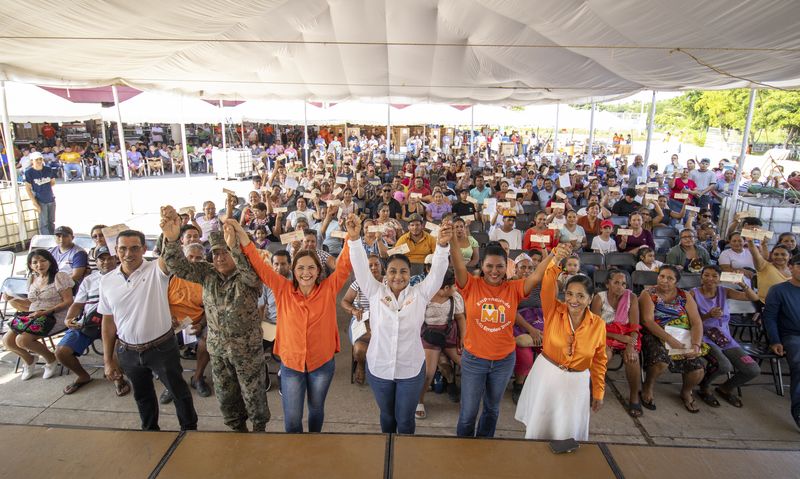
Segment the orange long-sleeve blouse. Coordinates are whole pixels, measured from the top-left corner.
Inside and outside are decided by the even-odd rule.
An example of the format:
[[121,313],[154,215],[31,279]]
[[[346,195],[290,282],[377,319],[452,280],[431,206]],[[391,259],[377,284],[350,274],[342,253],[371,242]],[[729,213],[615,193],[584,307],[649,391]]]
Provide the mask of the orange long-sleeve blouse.
[[605,387],[605,375],[607,367],[606,344],[606,326],[601,317],[593,313],[587,308],[584,319],[575,331],[572,356],[568,356],[569,346],[568,342],[572,332],[567,305],[557,300],[558,287],[556,279],[561,270],[555,262],[551,262],[546,271],[541,285],[541,299],[544,318],[543,353],[558,364],[576,370],[590,369],[592,388],[592,398],[603,400]]
[[325,279],[307,296],[294,287],[293,283],[276,272],[263,260],[252,242],[242,249],[261,281],[269,287],[274,294],[277,310],[277,325],[274,349],[285,366],[297,371],[313,371],[325,364],[341,349],[336,314],[337,294],[349,277],[352,269],[349,258],[349,248],[346,241],[337,261],[335,271]]

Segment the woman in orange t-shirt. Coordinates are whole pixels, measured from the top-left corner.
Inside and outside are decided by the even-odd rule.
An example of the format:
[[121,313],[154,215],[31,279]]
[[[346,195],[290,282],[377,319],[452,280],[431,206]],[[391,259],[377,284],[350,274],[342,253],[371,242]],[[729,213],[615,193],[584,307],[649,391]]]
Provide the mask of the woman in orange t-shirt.
[[588,440],[590,411],[598,411],[603,403],[607,363],[606,348],[606,326],[604,320],[589,309],[594,293],[594,283],[586,276],[576,275],[566,282],[564,303],[557,299],[557,278],[560,272],[559,262],[571,254],[571,248],[565,244],[559,246],[541,262],[534,274],[543,274],[541,293],[544,322],[542,352],[528,376],[517,405],[515,418],[526,425],[526,439],[561,440],[571,438],[584,441]]
[[[464,437],[493,437],[499,414],[499,403],[511,377],[516,358],[515,354],[516,344],[513,334],[513,327],[519,302],[528,296],[541,279],[543,274],[532,274],[524,279],[506,280],[507,256],[502,247],[490,244],[486,249],[480,277],[470,275],[464,263],[463,256],[458,248],[451,248],[451,260],[455,273],[457,286],[465,304],[466,328],[462,358],[461,404],[456,435]],[[482,400],[483,410],[476,429],[475,423]]]
[[[308,432],[321,432],[324,419],[324,403],[334,372],[334,354],[340,350],[336,312],[337,294],[350,276],[351,268],[348,245],[346,241],[337,261],[335,271],[325,279],[321,278],[322,266],[314,250],[299,251],[293,256],[292,269],[292,279],[287,279],[275,271],[264,261],[237,220],[229,220],[225,223],[234,227],[243,252],[263,283],[271,289],[275,298],[278,318],[274,351],[281,359],[280,373],[285,432],[290,433],[303,433],[302,420],[305,399],[308,395]],[[350,237],[360,237],[359,233],[350,231]]]

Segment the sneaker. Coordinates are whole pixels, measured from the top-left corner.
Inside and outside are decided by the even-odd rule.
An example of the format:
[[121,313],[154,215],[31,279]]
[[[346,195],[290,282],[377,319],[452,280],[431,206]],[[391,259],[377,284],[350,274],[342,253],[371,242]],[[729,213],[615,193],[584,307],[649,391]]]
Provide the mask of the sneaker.
[[522,384],[513,383],[512,396],[512,400],[515,405],[517,404],[522,392],[523,386]]
[[168,389],[165,389],[160,396],[159,399],[160,404],[168,404],[172,402],[173,401],[173,397],[171,393],[170,393]]
[[28,364],[23,361],[22,364],[22,371],[21,380],[24,381],[28,380],[34,375],[36,368],[36,360],[32,364]]
[[58,366],[58,362],[55,360],[54,361],[50,363],[46,363],[44,367],[43,379],[48,379],[52,377],[56,374],[56,370]]
[[193,377],[190,384],[192,388],[196,389],[201,397],[207,397],[211,395],[211,391],[203,376],[201,376],[199,380],[195,381]]

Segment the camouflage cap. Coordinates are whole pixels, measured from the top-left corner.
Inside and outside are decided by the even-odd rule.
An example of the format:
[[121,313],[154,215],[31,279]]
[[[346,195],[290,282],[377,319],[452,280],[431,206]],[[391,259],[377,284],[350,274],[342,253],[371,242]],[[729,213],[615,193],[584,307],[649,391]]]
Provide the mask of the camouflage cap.
[[209,234],[210,251],[214,251],[216,249],[229,249],[225,241],[224,236],[222,232],[214,231]]

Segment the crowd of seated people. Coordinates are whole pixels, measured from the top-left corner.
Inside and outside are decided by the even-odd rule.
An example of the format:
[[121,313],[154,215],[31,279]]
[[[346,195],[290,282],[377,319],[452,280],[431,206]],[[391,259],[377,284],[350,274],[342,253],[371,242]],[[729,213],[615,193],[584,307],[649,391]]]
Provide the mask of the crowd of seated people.
[[[586,306],[586,314],[602,319],[606,327],[605,352],[593,361],[620,359],[629,387],[626,409],[633,418],[656,409],[655,383],[667,371],[682,374],[679,399],[690,414],[701,411],[696,397],[709,407],[744,406],[737,390],[760,373],[760,365],[732,334],[730,300],[752,302],[760,314],[765,340],[775,353],[785,354],[792,370],[792,417],[800,415],[798,344],[797,288],[784,290],[782,284],[800,285],[800,257],[794,232],[764,232],[759,219],[743,211],[726,225],[718,224],[721,200],[730,187],[730,169],[711,169],[708,159],[683,165],[677,157],[664,172],[645,168],[639,155],[629,165],[626,157],[547,157],[536,155],[502,156],[487,148],[470,155],[464,148],[447,153],[424,147],[409,154],[397,169],[375,139],[355,149],[358,139],[342,143],[334,137],[332,142],[317,142],[306,163],[292,146],[258,155],[252,190],[245,200],[225,199],[225,211],[219,212],[210,198],[199,211],[180,211],[180,241],[190,261],[216,261],[209,250],[214,235],[241,229],[262,259],[260,268],[274,269],[273,257],[287,257],[293,269],[280,275],[293,278],[299,258],[312,257],[320,270],[317,285],[332,277],[354,253],[347,246],[357,229],[369,274],[361,279],[384,284],[396,294],[427,297],[427,309],[418,334],[425,362],[417,395],[404,392],[396,377],[397,401],[414,402],[411,411],[417,421],[429,416],[423,399],[439,369],[447,379],[451,400],[474,402],[475,389],[458,392],[456,373],[471,349],[489,347],[469,334],[473,307],[469,302],[477,287],[448,272],[436,288],[421,289],[432,269],[438,275],[436,251],[444,246],[439,233],[446,231],[448,245],[471,276],[489,278],[501,267],[503,282],[534,285],[527,295],[513,300],[512,329],[496,328],[512,340],[513,381],[511,398],[516,404],[535,361],[541,361],[544,325],[538,268],[557,268],[556,283],[560,299],[583,277],[599,289]],[[58,227],[59,246],[52,252],[34,250],[29,254],[29,298],[8,298],[14,308],[65,323],[69,331],[53,355],[28,332],[4,336],[4,345],[23,359],[23,380],[34,376],[37,353],[46,361],[44,378],[52,377],[56,360],[76,372],[76,379],[63,392],[71,395],[90,380],[75,358],[89,347],[75,321],[96,296],[93,279],[117,266],[102,242],[88,255],[70,242],[71,229]],[[369,348],[375,343],[374,321],[387,321],[365,284],[354,281],[340,303],[348,316],[344,323],[353,346],[354,382],[362,386],[372,375]],[[199,290],[169,287],[183,292],[169,299],[183,305],[172,318],[177,327],[185,315],[191,319],[190,339],[202,338],[206,327]],[[155,145],[133,163],[158,174],[170,169],[171,154],[161,155]],[[202,396],[211,394],[200,367],[191,384]],[[276,306],[264,289],[260,315],[264,322]],[[115,383],[119,395],[130,390],[124,377]],[[486,261],[488,251],[505,258],[500,265]],[[382,427],[408,418],[383,418]],[[205,348],[197,348],[198,367]],[[405,274],[402,286],[391,288]],[[780,296],[769,292],[780,285]]]

